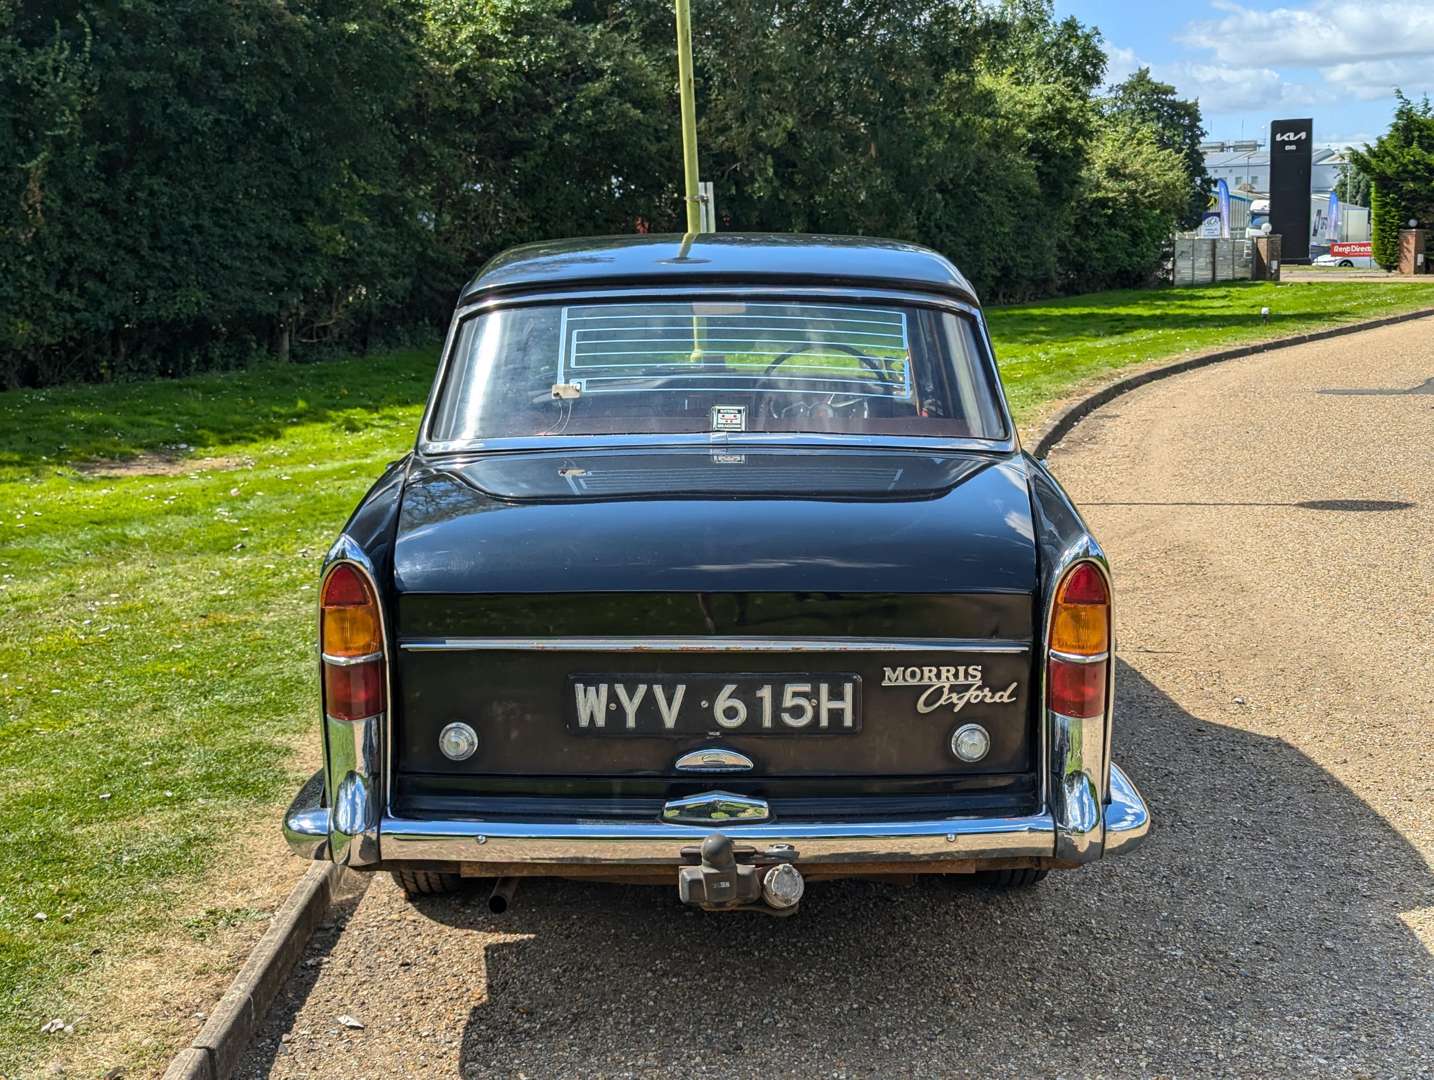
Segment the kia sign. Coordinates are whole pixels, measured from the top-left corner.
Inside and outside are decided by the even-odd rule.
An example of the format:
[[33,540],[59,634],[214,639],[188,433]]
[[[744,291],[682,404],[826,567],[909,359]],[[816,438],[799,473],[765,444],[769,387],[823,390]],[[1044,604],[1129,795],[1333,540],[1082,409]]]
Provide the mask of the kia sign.
[[1287,119],[1272,121],[1270,132],[1270,221],[1273,233],[1281,235],[1282,260],[1292,263],[1307,263],[1309,259],[1312,155],[1312,119]]

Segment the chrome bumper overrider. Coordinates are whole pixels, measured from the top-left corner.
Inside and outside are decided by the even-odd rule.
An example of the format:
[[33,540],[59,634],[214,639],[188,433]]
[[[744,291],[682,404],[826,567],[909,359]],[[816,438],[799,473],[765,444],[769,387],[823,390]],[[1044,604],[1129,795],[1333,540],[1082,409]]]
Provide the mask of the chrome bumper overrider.
[[[1110,798],[1077,854],[1057,839],[1067,829],[1049,813],[1015,817],[964,817],[919,821],[792,822],[777,820],[751,825],[735,825],[719,830],[739,842],[792,844],[800,850],[800,864],[883,863],[893,864],[961,859],[1056,858],[1077,863],[1131,849],[1146,835],[1151,817],[1134,784],[1118,766],[1111,766]],[[680,847],[696,843],[714,830],[710,827],[644,822],[552,821],[537,823],[472,820],[418,820],[384,816],[377,825],[378,858],[372,862],[537,863],[556,865],[678,865]],[[329,811],[319,805],[322,783],[309,782],[286,814],[284,834],[296,852],[312,858],[331,858]]]

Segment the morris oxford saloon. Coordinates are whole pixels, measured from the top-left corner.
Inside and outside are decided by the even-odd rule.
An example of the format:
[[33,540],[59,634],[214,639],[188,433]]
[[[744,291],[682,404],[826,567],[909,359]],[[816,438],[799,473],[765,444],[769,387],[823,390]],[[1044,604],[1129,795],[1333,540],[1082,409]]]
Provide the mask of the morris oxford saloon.
[[1020,449],[976,295],[951,262],[917,245],[860,238],[721,234],[609,238],[527,246],[496,257],[462,293],[413,451],[389,467],[362,500],[329,553],[321,577],[319,631],[324,765],[285,814],[285,835],[299,854],[393,875],[410,895],[443,891],[466,877],[488,878],[499,910],[521,876],[575,876],[676,884],[681,901],[708,909],[794,910],[809,878],[972,873],[995,885],[1021,885],[1135,846],[1150,820],[1137,789],[1112,759],[1113,656],[1110,572],[1101,549],[1048,469]]

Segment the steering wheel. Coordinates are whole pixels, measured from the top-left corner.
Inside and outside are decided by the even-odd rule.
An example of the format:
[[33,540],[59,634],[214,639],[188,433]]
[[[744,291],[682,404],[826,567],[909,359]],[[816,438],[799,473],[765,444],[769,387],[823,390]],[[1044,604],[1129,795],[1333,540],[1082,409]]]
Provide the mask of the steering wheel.
[[[866,419],[870,416],[870,397],[861,394],[838,402],[840,391],[812,391],[813,397],[826,392],[826,401],[811,402],[801,397],[785,406],[778,406],[776,394],[767,395],[766,410],[773,419],[806,418],[829,420],[839,416]],[[770,377],[789,360],[819,345],[847,353],[855,358],[876,377],[867,383],[874,387],[885,387],[886,370],[878,360],[848,345],[837,343],[807,342],[779,355],[764,369],[764,377]]]

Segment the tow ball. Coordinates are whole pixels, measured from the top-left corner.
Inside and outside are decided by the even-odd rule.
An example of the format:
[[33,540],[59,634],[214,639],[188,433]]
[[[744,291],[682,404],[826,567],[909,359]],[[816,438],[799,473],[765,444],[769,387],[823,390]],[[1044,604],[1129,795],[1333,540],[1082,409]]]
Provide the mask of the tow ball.
[[753,847],[735,845],[728,836],[715,832],[705,838],[700,846],[683,847],[680,853],[683,863],[678,872],[679,897],[683,903],[713,911],[751,910],[779,916],[794,914],[804,893],[804,879],[794,863],[799,853],[791,845],[777,844],[760,851]]

